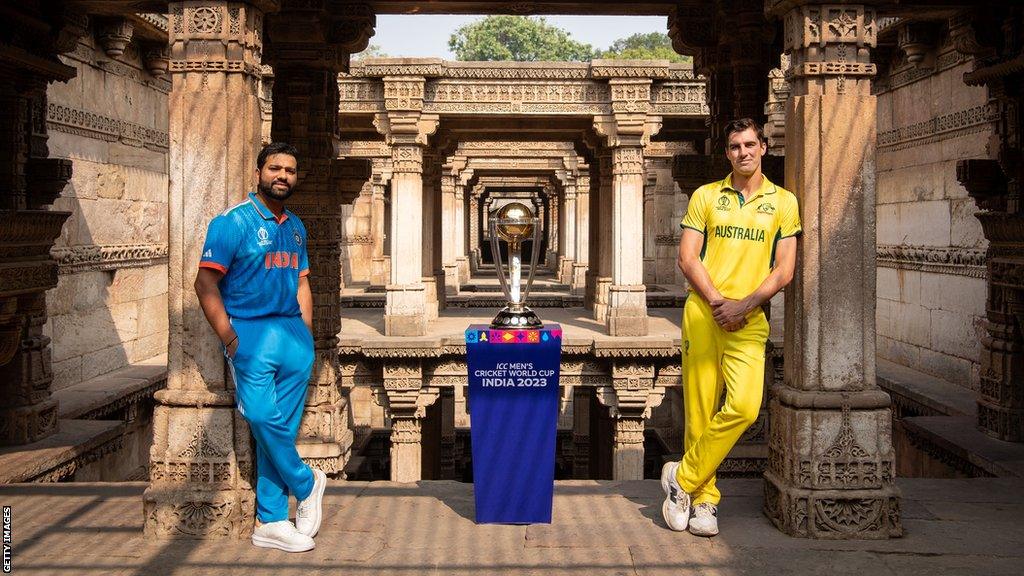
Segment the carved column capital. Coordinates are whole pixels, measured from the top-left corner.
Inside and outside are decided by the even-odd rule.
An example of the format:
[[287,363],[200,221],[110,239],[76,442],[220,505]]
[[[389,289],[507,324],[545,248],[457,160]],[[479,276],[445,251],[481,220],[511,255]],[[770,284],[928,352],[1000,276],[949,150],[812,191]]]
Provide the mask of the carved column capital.
[[877,44],[877,24],[875,8],[861,4],[824,4],[810,3],[799,5],[789,2],[780,2],[771,9],[773,13],[784,18],[784,50],[793,57],[788,74],[795,95],[814,93],[870,93],[870,78],[876,74],[876,65],[870,61],[870,52]]
[[612,149],[612,175],[625,175],[629,174],[638,175],[642,175],[644,170],[644,163],[643,148],[638,146],[623,146]]
[[168,24],[171,72],[205,74],[215,73],[230,74],[242,74],[251,77],[254,81],[260,79],[263,44],[263,28],[264,10],[249,3],[210,0],[201,4],[193,2],[171,2],[168,6],[170,12]]
[[650,142],[650,138],[660,131],[662,124],[662,117],[645,113],[617,113],[612,115],[599,115],[594,117],[593,126],[596,133],[604,140],[604,144],[611,148],[622,146],[645,146]]
[[439,116],[435,114],[423,114],[414,110],[399,110],[391,112],[376,114],[373,123],[378,132],[384,136],[387,143],[394,147],[401,145],[410,145],[427,146],[428,138],[436,132],[439,124]]
[[597,397],[600,403],[609,408],[609,413],[613,418],[628,417],[648,418],[652,409],[660,405],[665,395],[665,388],[655,386],[655,367],[653,363],[629,359],[614,359],[611,366],[611,387],[600,387]]

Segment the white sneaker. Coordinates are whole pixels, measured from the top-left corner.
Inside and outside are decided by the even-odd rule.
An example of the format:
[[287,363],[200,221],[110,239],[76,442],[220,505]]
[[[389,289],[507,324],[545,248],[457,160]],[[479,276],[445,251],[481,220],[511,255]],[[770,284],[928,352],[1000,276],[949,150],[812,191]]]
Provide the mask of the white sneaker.
[[314,485],[311,493],[308,497],[297,504],[296,515],[296,527],[298,532],[312,538],[317,534],[321,524],[322,516],[322,499],[325,491],[327,479],[326,475],[322,470],[313,469],[314,479]]
[[284,520],[261,525],[255,528],[251,538],[253,545],[266,548],[273,548],[289,552],[302,552],[311,550],[315,547],[315,543],[311,537],[300,533],[290,521]]
[[717,518],[717,506],[707,502],[703,502],[694,506],[693,516],[689,521],[689,533],[699,536],[716,536],[719,532]]
[[676,472],[680,462],[668,462],[663,467],[661,477],[662,488],[667,495],[662,507],[663,517],[669,528],[675,531],[685,531],[688,525],[690,508],[690,497],[680,486],[676,478]]

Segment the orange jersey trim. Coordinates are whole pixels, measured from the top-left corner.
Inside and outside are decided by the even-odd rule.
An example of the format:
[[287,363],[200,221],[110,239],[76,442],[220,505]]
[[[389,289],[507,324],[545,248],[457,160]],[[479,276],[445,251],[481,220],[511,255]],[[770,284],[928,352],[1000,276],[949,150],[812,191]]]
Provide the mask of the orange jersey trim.
[[199,263],[198,268],[206,268],[216,270],[224,274],[227,272],[227,268],[217,263],[213,262],[204,261]]

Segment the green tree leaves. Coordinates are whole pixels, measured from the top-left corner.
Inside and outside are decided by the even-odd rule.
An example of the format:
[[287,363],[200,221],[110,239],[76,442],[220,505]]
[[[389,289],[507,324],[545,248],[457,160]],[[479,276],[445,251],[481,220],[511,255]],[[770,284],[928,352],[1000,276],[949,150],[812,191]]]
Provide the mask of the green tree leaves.
[[591,45],[575,41],[568,32],[549,24],[542,18],[502,15],[494,15],[461,27],[450,37],[449,47],[459,60],[504,61],[588,61],[596,55]]
[[671,62],[691,62],[691,57],[677,54],[672,47],[670,38],[665,34],[657,32],[651,33],[638,33],[616,41],[605,51],[601,52],[599,58],[610,59],[665,59]]
[[463,26],[450,36],[449,47],[460,61],[586,61],[597,58],[612,59],[663,59],[672,62],[689,62],[692,58],[678,54],[672,48],[668,35],[659,32],[639,33],[617,40],[605,51],[594,49],[591,45],[575,41],[569,32],[548,23],[544,18],[506,15],[493,15]]

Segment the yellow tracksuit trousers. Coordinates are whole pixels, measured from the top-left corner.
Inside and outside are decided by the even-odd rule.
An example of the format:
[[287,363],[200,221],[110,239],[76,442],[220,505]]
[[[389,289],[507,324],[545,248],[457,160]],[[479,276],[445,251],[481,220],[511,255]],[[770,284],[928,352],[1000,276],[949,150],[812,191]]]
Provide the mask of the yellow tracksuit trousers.
[[[748,315],[746,327],[733,332],[724,331],[715,322],[710,305],[692,292],[686,300],[683,315],[683,391],[685,426],[683,457],[677,471],[677,479],[682,489],[691,495],[694,504],[707,502],[718,505],[721,495],[716,486],[716,470],[742,434],[757,419],[762,401],[764,381],[765,347],[770,328],[764,313],[760,308]],[[719,410],[723,387],[726,393],[724,402]]]

